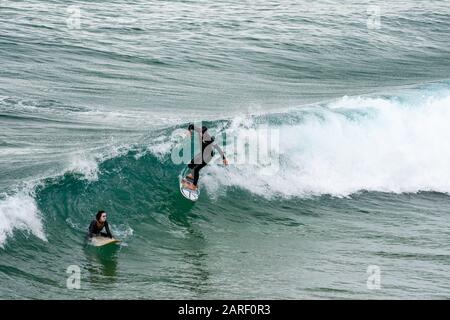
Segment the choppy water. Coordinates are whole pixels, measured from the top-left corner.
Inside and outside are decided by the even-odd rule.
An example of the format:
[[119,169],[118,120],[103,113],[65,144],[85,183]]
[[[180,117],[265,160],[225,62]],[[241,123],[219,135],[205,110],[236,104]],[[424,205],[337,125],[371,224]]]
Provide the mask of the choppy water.
[[[450,294],[450,221],[450,125],[450,4],[445,1],[348,2],[328,1],[140,1],[5,1],[0,1],[0,277],[0,298],[221,298],[378,298],[448,298]],[[202,171],[200,200],[192,204],[179,195],[177,177],[184,165],[173,163],[172,152],[183,142],[172,133],[192,121],[204,121],[218,137],[228,137],[225,144],[232,164],[227,168],[213,164]],[[232,136],[261,147],[255,132],[261,129],[278,133],[276,174],[268,174],[265,163],[242,164],[233,156]],[[98,209],[107,210],[113,231],[124,243],[114,250],[96,250],[84,244],[85,230]],[[66,285],[68,266],[77,265],[81,272],[81,290],[69,290]],[[376,265],[381,272],[380,290],[369,290],[367,267]]]

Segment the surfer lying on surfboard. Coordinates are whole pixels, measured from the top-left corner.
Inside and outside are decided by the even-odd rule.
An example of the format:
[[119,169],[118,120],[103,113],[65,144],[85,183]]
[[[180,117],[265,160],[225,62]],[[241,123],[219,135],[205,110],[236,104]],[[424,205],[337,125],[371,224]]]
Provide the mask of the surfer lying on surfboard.
[[[105,237],[114,238],[113,237],[110,231],[108,221],[106,220],[107,216],[106,212],[102,210],[96,214],[96,219],[91,222],[89,228],[89,235],[88,233],[89,238],[91,238],[95,236],[101,236]],[[104,228],[106,232],[101,232]]]
[[183,180],[183,185],[192,190],[196,190],[199,178],[199,174],[200,170],[208,164],[212,159],[214,155],[214,149],[218,151],[221,156],[223,160],[223,165],[228,165],[228,162],[223,151],[214,141],[214,137],[210,136],[208,132],[208,128],[204,126],[200,128],[189,123],[188,129],[191,136],[196,132],[198,133],[201,146],[202,146],[202,152],[195,156],[187,166],[191,169],[191,173],[185,177],[193,181],[192,183],[186,180]]

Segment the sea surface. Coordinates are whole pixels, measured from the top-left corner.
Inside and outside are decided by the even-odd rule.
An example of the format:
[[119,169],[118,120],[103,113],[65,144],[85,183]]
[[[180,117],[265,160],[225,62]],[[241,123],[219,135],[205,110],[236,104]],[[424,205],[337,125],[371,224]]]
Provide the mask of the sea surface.
[[[450,1],[341,1],[333,0],[223,1],[201,0],[181,1],[119,0],[99,1],[1,0],[0,13],[0,299],[450,299]],[[183,133],[190,122],[207,126],[225,150],[230,163],[226,168],[217,160],[201,171],[199,201],[190,203],[179,193],[178,176],[186,162],[175,161],[181,146],[191,145]],[[120,246],[98,249],[85,242],[86,229],[98,210],[106,210],[113,234],[122,241]]]

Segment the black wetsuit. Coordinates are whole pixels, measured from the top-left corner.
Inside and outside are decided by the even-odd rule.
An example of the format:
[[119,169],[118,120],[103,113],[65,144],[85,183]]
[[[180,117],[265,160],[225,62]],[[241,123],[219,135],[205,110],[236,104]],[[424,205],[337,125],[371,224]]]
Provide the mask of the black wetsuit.
[[[102,236],[112,238],[112,235],[110,231],[108,222],[106,220],[104,223],[102,227],[100,229],[97,224],[98,223],[97,220],[93,220],[90,225],[89,228],[89,235],[90,239],[92,237],[101,235]],[[104,229],[102,228],[105,228],[106,233],[100,231]]]
[[208,130],[204,125],[202,128],[194,127],[194,131],[198,133],[200,137],[200,142],[202,146],[202,152],[194,157],[188,165],[188,166],[192,171],[193,176],[194,180],[193,183],[196,187],[199,179],[199,174],[200,170],[208,164],[212,159],[214,155],[214,148],[219,152],[223,159],[225,159],[225,155],[221,148],[215,143],[213,138],[209,134],[207,131]]

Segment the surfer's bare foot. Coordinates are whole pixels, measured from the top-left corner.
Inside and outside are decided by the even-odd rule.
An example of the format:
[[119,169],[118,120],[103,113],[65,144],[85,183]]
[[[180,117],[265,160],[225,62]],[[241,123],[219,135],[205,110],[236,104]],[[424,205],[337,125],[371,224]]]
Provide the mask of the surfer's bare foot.
[[189,187],[190,183],[188,181],[184,180],[183,179],[182,184],[183,186],[188,187]]
[[193,184],[191,182],[184,179],[182,181],[182,185],[187,188],[191,188]]
[[186,178],[190,179],[194,179],[193,178],[192,174],[188,174],[186,177]]
[[197,191],[197,186],[194,185],[190,183],[187,185],[188,188],[195,191],[196,189]]

